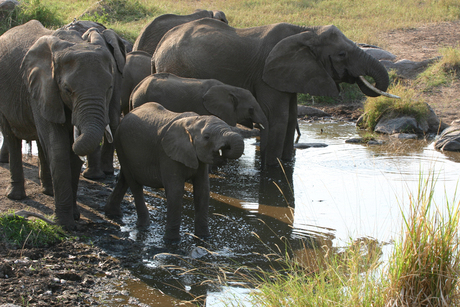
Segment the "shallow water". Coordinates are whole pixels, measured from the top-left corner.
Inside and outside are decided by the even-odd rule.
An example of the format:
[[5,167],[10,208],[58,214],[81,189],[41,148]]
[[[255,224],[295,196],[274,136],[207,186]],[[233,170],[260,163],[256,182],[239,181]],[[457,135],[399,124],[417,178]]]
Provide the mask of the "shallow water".
[[[282,252],[287,239],[291,250],[300,249],[303,243],[317,242],[338,248],[353,239],[368,238],[383,244],[390,242],[400,231],[401,211],[407,212],[409,195],[417,193],[419,179],[433,173],[437,176],[435,201],[441,207],[448,201],[452,202],[460,175],[460,153],[444,153],[434,150],[433,140],[388,140],[384,145],[372,146],[344,143],[348,139],[359,136],[359,132],[351,122],[300,122],[301,134],[299,143],[322,143],[328,146],[296,149],[295,162],[283,164],[283,169],[259,172],[259,158],[254,139],[245,139],[245,153],[240,159],[214,171],[211,180],[210,226],[213,238],[205,245],[191,237],[193,219],[192,200],[190,191],[184,201],[182,241],[178,246],[165,246],[162,241],[165,211],[162,191],[150,190],[148,200],[151,207],[152,226],[146,231],[142,232],[135,228],[136,215],[132,204],[126,207],[125,225],[122,229],[133,241],[143,242],[142,261],[134,270],[141,280],[171,296],[185,300],[207,297],[207,306],[225,306],[220,300],[232,300],[236,297],[243,298],[246,292],[240,286],[220,288],[211,282],[216,280],[216,267],[225,268],[227,280],[232,281],[233,270],[242,266],[269,268],[266,254]],[[205,246],[206,252],[197,246]]]
[[[277,258],[268,254],[283,254],[285,243],[289,243],[289,251],[301,250],[302,244],[325,244],[331,247],[339,247],[355,239],[366,238],[382,244],[389,243],[399,234],[401,222],[401,212],[407,212],[410,195],[416,195],[420,178],[433,174],[437,179],[434,199],[437,205],[443,209],[447,201],[453,202],[460,177],[460,153],[439,152],[434,149],[433,140],[407,140],[387,139],[384,145],[371,146],[345,143],[348,139],[361,136],[353,123],[327,121],[323,122],[300,122],[301,135],[299,143],[321,143],[328,146],[296,149],[295,161],[275,170],[259,171],[259,157],[254,138],[245,140],[245,152],[241,158],[213,171],[211,178],[210,227],[212,238],[206,244],[193,238],[193,201],[191,192],[185,192],[181,243],[173,246],[165,245],[162,240],[166,213],[163,190],[146,189],[146,198],[150,209],[151,225],[146,231],[135,228],[137,218],[132,197],[127,196],[123,206],[124,214],[121,236],[137,244],[134,252],[142,259],[131,269],[147,287],[141,292],[142,284],[136,283],[136,292],[150,293],[148,289],[154,288],[171,297],[182,300],[206,299],[206,306],[233,306],[227,302],[238,298],[244,301],[248,292],[240,284],[223,288],[216,284],[218,270],[220,278],[226,277],[231,285],[235,278],[234,269],[245,266],[269,269],[270,262],[266,259]],[[247,301],[244,306],[251,306]]]

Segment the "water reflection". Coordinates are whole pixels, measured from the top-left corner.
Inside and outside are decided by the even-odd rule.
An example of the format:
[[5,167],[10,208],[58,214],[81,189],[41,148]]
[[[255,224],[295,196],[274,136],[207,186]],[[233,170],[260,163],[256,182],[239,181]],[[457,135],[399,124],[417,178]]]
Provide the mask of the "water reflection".
[[[244,156],[214,171],[211,177],[210,227],[213,237],[209,242],[202,242],[193,238],[193,200],[189,191],[184,201],[182,229],[183,241],[175,246],[167,246],[162,242],[166,213],[164,191],[155,189],[146,189],[146,199],[148,203],[152,222],[148,231],[140,231],[135,226],[137,218],[132,197],[127,196],[123,206],[124,215],[120,236],[127,249],[140,258],[133,270],[139,278],[148,285],[178,299],[203,301],[209,296],[208,306],[225,306],[217,304],[222,289],[214,284],[217,272],[225,271],[229,282],[235,277],[234,270],[238,267],[267,268],[274,263],[268,261],[276,253],[284,254],[286,242],[290,247],[290,251],[300,258],[306,255],[297,253],[305,244],[337,248],[352,239],[367,238],[380,244],[391,241],[398,233],[401,222],[401,210],[405,213],[410,193],[416,193],[420,176],[434,172],[438,178],[434,199],[436,203],[441,206],[451,199],[460,179],[460,153],[435,151],[432,140],[402,140],[386,138],[384,145],[372,146],[344,143],[347,139],[359,137],[360,133],[352,123],[328,121],[324,122],[300,123],[301,135],[299,143],[324,143],[327,147],[312,147],[305,149],[296,149],[295,162],[283,163],[283,167],[264,171],[259,170],[260,162],[254,139],[246,139]],[[226,294],[233,288],[225,288]],[[108,245],[117,245],[111,240]]]

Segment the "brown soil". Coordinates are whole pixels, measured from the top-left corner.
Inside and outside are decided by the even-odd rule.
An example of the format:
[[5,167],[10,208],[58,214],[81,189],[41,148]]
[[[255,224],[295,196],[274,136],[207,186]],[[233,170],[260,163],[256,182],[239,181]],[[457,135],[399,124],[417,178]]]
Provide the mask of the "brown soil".
[[[102,303],[101,292],[121,295],[120,286],[128,279],[135,279],[125,267],[129,261],[124,260],[122,265],[120,261],[109,256],[96,246],[85,243],[95,232],[106,233],[109,244],[122,240],[109,232],[119,226],[104,217],[101,209],[113,185],[114,176],[98,182],[81,178],[78,196],[78,202],[83,216],[78,223],[78,230],[71,234],[80,239],[65,242],[51,248],[19,249],[13,250],[0,243],[0,304],[13,303],[22,306],[84,306]],[[394,54],[400,59],[419,61],[439,56],[439,48],[449,46],[457,46],[460,41],[460,21],[446,23],[432,24],[413,29],[397,30],[380,34],[383,47]],[[37,158],[24,154],[24,164],[27,198],[16,202],[5,197],[3,192],[0,196],[0,212],[27,210],[46,215],[53,214],[54,205],[52,197],[42,194],[38,179]],[[428,102],[443,121],[449,123],[460,118],[460,81],[456,80],[450,87],[443,87],[425,95]],[[354,104],[322,108],[334,116],[353,120],[359,116],[362,104]],[[9,182],[9,164],[0,164],[0,191],[4,192]],[[143,305],[138,301],[130,299],[130,306]],[[125,293],[125,298],[130,296]]]

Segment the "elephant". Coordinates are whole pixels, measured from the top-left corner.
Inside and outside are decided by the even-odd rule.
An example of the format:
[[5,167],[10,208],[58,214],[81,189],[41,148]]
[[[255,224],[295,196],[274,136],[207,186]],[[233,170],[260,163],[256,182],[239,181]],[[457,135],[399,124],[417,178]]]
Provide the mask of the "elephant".
[[268,125],[266,116],[253,96],[248,90],[228,85],[214,79],[204,79],[182,78],[169,73],[158,73],[149,76],[142,80],[136,87],[132,93],[130,99],[130,110],[138,107],[147,102],[155,102],[159,103],[169,110],[175,112],[185,112],[190,111],[195,112],[201,115],[214,115],[225,121],[229,126],[235,126],[238,122],[251,129],[253,128],[253,123],[257,123],[262,127]]
[[185,181],[190,179],[193,184],[195,211],[195,235],[201,238],[205,238],[210,236],[208,224],[208,212],[210,193],[208,170],[208,164],[221,164],[227,159],[237,159],[244,153],[244,142],[241,135],[232,131],[230,126],[220,119],[212,115],[199,115],[193,112],[176,113],[168,110],[156,102],[150,102],[144,104],[128,113],[122,120],[114,136],[114,142],[121,167],[118,180],[104,207],[105,213],[109,216],[121,217],[120,205],[129,186],[133,194],[138,218],[138,226],[144,227],[150,224],[149,215],[144,199],[143,185],[156,188],[164,187],[166,193],[167,217],[164,238],[165,242],[174,242],[180,240],[180,232],[182,201]]
[[142,29],[133,46],[133,51],[142,50],[152,54],[154,53],[158,43],[166,32],[178,25],[202,18],[212,18],[228,25],[228,21],[224,12],[220,11],[197,10],[194,13],[187,15],[164,14],[156,18],[148,24]]
[[140,83],[143,79],[151,74],[151,59],[152,55],[144,51],[133,51],[128,53],[126,57],[126,62],[123,73],[123,78],[121,90],[121,111],[125,116],[129,111],[129,102],[130,96],[135,87]]
[[227,84],[248,89],[253,94],[265,113],[270,125],[261,132],[261,139],[267,139],[266,147],[261,149],[261,167],[279,165],[278,159],[292,161],[294,153],[294,137],[297,120],[297,93],[306,93],[316,96],[339,96],[341,82],[357,83],[364,94],[370,96],[380,95],[364,85],[360,77],[371,76],[377,84],[373,87],[385,92],[389,84],[388,74],[384,66],[377,60],[363,51],[334,25],[311,27],[307,27],[283,23],[247,28],[235,28],[213,19],[205,18],[177,26],[166,33],[161,40],[152,58],[152,64],[158,72],[168,72],[183,77],[206,79],[216,79]]
[[76,201],[78,185],[82,162],[79,157],[92,153],[102,140],[105,130],[108,141],[112,141],[109,125],[109,108],[116,83],[117,75],[122,73],[125,61],[125,49],[122,41],[114,31],[106,30],[102,32],[90,31],[82,36],[76,31],[62,29],[55,31],[47,29],[38,21],[32,20],[24,24],[10,29],[0,37],[0,74],[2,78],[0,85],[0,120],[2,132],[9,152],[11,183],[7,190],[7,196],[12,199],[21,199],[26,197],[22,165],[21,140],[37,140],[40,162],[40,180],[45,180],[52,185],[54,197],[56,222],[72,230],[80,216]]

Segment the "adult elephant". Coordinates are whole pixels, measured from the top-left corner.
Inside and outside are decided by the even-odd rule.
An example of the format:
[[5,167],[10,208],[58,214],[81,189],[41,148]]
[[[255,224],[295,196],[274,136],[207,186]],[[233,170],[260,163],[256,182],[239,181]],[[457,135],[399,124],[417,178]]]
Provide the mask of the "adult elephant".
[[124,68],[123,75],[123,79],[121,89],[121,111],[125,116],[129,111],[129,102],[130,96],[135,87],[140,83],[143,79],[151,74],[151,59],[152,55],[144,51],[133,51],[128,53],[126,57],[126,64]]
[[2,131],[9,150],[10,162],[11,182],[6,195],[13,200],[25,198],[24,177],[22,166],[21,139],[38,140],[42,171],[51,177],[54,196],[56,221],[69,228],[75,227],[75,220],[79,218],[79,213],[76,203],[77,188],[82,162],[79,157],[90,154],[99,144],[109,123],[109,106],[115,83],[115,75],[123,70],[125,55],[124,45],[118,36],[111,30],[106,30],[101,34],[95,31],[87,34],[84,39],[75,31],[62,30],[54,31],[44,28],[40,22],[33,20],[11,29],[0,36],[0,74],[2,78],[0,85],[0,114]]
[[227,24],[229,24],[224,12],[220,11],[197,10],[193,13],[188,15],[165,14],[156,18],[148,24],[142,29],[133,46],[133,51],[140,50],[153,54],[159,42],[165,33],[174,27],[185,23],[203,18],[212,18]]
[[167,32],[161,40],[151,61],[157,72],[169,72],[180,76],[194,78],[214,78],[228,84],[248,89],[252,92],[267,116],[270,125],[260,137],[268,139],[266,148],[261,148],[262,166],[278,164],[278,158],[289,161],[293,158],[294,138],[297,116],[297,93],[307,93],[317,96],[337,96],[340,90],[338,84],[342,82],[357,83],[364,94],[371,96],[379,95],[364,85],[359,76],[370,76],[376,81],[376,88],[385,91],[390,83],[386,69],[379,61],[368,55],[342,33],[333,25],[309,28],[285,23],[242,29],[233,28],[224,23],[211,19],[200,19],[176,27]]
[[146,226],[150,222],[148,210],[145,204],[143,193],[143,185],[156,188],[165,187],[167,202],[167,216],[166,229],[164,237],[165,241],[176,241],[180,239],[180,231],[182,204],[185,180],[192,179],[195,209],[195,234],[199,237],[209,237],[208,223],[209,187],[208,164],[221,164],[227,159],[237,159],[244,153],[244,139],[223,121],[216,117],[207,115],[201,116],[193,112],[175,113],[154,102],[149,102],[135,109],[124,117],[116,133],[114,142],[121,166],[119,179],[105,206],[106,215],[122,216],[120,204],[129,186],[133,194],[138,217],[138,226]]
[[231,126],[235,126],[239,122],[252,130],[254,122],[263,126],[268,125],[266,117],[259,105],[253,96],[248,90],[226,84],[214,79],[204,79],[182,78],[169,73],[158,73],[149,76],[142,80],[136,87],[131,95],[130,102],[130,110],[139,107],[145,103],[154,101],[159,103],[169,110],[175,112],[195,112],[201,115],[215,115]]

